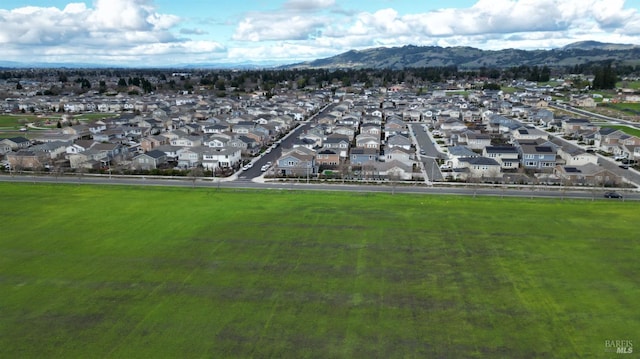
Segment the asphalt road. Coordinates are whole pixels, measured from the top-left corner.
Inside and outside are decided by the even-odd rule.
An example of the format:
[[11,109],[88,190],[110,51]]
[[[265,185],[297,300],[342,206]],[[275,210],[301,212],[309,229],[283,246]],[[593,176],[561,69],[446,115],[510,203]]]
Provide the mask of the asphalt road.
[[[532,186],[499,186],[487,187],[467,185],[453,186],[427,186],[423,184],[410,185],[406,184],[393,185],[389,184],[371,185],[358,184],[324,183],[314,183],[308,184],[304,181],[274,182],[268,182],[264,183],[248,181],[224,181],[214,178],[195,178],[184,177],[172,179],[162,179],[150,177],[126,177],[102,175],[85,175],[62,176],[0,175],[0,182],[37,183],[58,183],[84,185],[160,186],[206,188],[214,189],[218,188],[245,189],[256,189],[302,191],[329,191],[358,192],[397,193],[414,194],[482,196],[512,197],[529,198],[545,198],[620,201],[619,199],[606,199],[602,196],[607,189],[599,188],[588,188],[584,189],[536,187]],[[619,191],[624,197],[621,201],[640,201],[640,192],[630,191]]]
[[243,182],[249,181],[262,175],[261,167],[268,162],[275,164],[277,160],[282,155],[282,148],[290,148],[293,146],[293,142],[305,131],[309,130],[314,123],[317,116],[320,116],[325,113],[329,113],[335,105],[333,104],[329,104],[320,111],[312,116],[306,121],[300,122],[298,127],[291,131],[277,144],[271,149],[270,153],[264,153],[260,156],[252,161],[252,167],[239,173],[236,180]]
[[421,124],[410,124],[413,133],[417,142],[418,150],[424,151],[424,154],[420,154],[420,159],[424,166],[426,174],[430,181],[442,181],[443,177],[436,159],[443,158],[443,154],[439,152],[433,141],[433,140]]
[[550,103],[549,107],[566,111],[571,112],[591,118],[604,121],[610,122],[613,124],[623,124],[640,129],[639,124],[636,122],[626,120],[618,118],[614,118],[602,115],[577,108],[564,104],[556,104]]

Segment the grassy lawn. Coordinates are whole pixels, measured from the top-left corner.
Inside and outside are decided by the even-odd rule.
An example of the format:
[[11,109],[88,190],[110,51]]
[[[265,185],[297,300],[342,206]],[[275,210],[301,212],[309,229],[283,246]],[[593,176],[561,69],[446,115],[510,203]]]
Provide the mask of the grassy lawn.
[[606,106],[620,111],[626,112],[630,112],[634,114],[640,114],[640,103],[611,103]]
[[97,357],[101,358],[196,357],[386,358],[489,357],[529,358],[550,357],[603,357],[606,340],[638,340],[640,283],[637,203],[614,201],[574,201],[379,194],[309,193],[282,191],[238,191],[209,189],[105,187],[66,185],[0,184],[2,235],[0,239],[0,347],[5,358]]
[[616,83],[616,88],[628,88],[637,90],[640,89],[640,81],[627,81],[623,82],[621,81]]
[[81,121],[92,121],[99,120],[107,118],[112,118],[120,116],[118,114],[108,113],[84,113],[82,114],[76,115],[73,117]]
[[32,122],[38,118],[32,115],[31,116],[27,115],[0,115],[0,128],[4,128],[17,129],[26,125],[27,123]]
[[633,136],[640,137],[640,130],[638,129],[626,126],[616,125],[605,125],[601,127],[612,128],[614,128],[622,131],[628,134]]

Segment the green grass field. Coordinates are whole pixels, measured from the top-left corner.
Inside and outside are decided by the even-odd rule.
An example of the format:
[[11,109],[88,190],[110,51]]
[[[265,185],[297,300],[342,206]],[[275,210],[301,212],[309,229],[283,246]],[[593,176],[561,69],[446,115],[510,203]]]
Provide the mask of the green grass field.
[[640,81],[621,81],[616,83],[616,88],[621,88],[640,89]]
[[606,106],[620,111],[627,112],[634,114],[640,114],[640,103],[610,103]]
[[20,184],[0,184],[0,252],[0,349],[6,358],[241,358],[252,357],[297,358],[383,358],[494,357],[523,358],[605,357],[605,340],[640,340],[640,278],[637,203],[605,200],[584,201],[317,192],[216,190],[211,189]]
[[614,128],[622,131],[628,134],[633,136],[640,137],[640,130],[628,126],[616,125],[605,125],[601,127],[612,128]]

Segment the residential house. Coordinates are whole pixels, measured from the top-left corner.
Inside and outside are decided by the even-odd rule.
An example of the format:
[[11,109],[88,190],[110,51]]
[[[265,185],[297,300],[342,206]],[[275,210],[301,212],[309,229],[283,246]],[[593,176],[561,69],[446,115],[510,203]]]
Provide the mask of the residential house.
[[107,129],[107,127],[105,123],[100,121],[95,122],[95,123],[88,125],[89,129],[89,131],[91,134],[95,134],[105,130]]
[[562,161],[558,161],[558,165],[575,166],[580,166],[585,165],[590,163],[597,164],[598,162],[598,157],[594,154],[588,152],[582,148],[565,142],[559,139],[555,139],[550,141],[558,146],[557,153]]
[[218,135],[214,135],[203,141],[203,146],[210,147],[214,147],[218,148],[225,147],[227,144],[232,138],[232,137],[227,135],[221,134],[216,134]]
[[465,146],[457,145],[459,146],[454,146],[448,147],[447,159],[444,164],[452,168],[457,168],[461,167],[460,162],[461,158],[468,158],[479,157],[480,155],[469,148]]
[[552,170],[557,164],[557,149],[555,146],[547,145],[536,145],[526,144],[524,145],[520,145],[521,159],[521,163],[524,169],[545,170]]
[[628,159],[633,159],[636,149],[640,144],[640,138],[635,136],[627,135],[620,138],[620,152],[615,154]]
[[466,179],[471,179],[475,178],[479,179],[483,178],[488,179],[493,179],[498,178],[501,174],[501,164],[492,158],[482,157],[468,157],[459,159],[460,167],[468,169],[468,174]]
[[549,136],[546,132],[538,129],[521,126],[511,131],[511,140],[513,141],[530,140],[534,140],[540,138],[546,139]]
[[557,166],[554,169],[554,174],[560,179],[563,184],[568,185],[612,186],[618,185],[622,183],[622,177],[596,164],[590,163],[580,166],[573,166],[569,165]]
[[323,144],[323,148],[328,149],[334,149],[340,151],[340,156],[347,159],[349,150],[350,144],[349,138],[347,136],[336,134],[331,134],[324,139]]
[[89,126],[85,125],[77,125],[73,126],[63,127],[62,132],[62,133],[67,134],[69,134],[75,136],[75,139],[86,139],[90,137],[91,133],[89,129]]
[[203,167],[209,169],[209,170],[219,168],[232,168],[238,165],[241,161],[241,150],[238,148],[230,147],[216,148],[209,148],[202,153],[202,163]]
[[8,143],[1,141],[0,142],[0,156],[12,151],[11,145]]
[[105,164],[109,163],[108,153],[105,151],[90,149],[84,151],[73,154],[67,155],[70,163],[70,167],[73,169],[96,169]]
[[598,105],[597,104],[593,98],[594,97],[592,97],[588,95],[580,95],[578,96],[574,96],[570,102],[573,106],[590,108],[594,108]]
[[96,142],[92,140],[78,140],[68,146],[65,150],[68,155],[75,154],[86,151],[87,150],[91,148],[91,147],[98,142]]
[[219,124],[214,124],[206,125],[202,127],[202,130],[204,134],[218,134],[227,132],[231,131],[231,127],[228,124],[224,123],[217,123]]
[[178,167],[185,168],[192,168],[200,166],[202,164],[203,152],[208,148],[200,147],[183,147],[177,151],[178,157]]
[[186,136],[182,136],[171,140],[170,143],[172,146],[187,147],[198,147],[202,146],[203,142],[203,137],[201,136],[193,136],[190,135]]
[[23,137],[12,137],[10,138],[6,138],[1,140],[0,143],[5,144],[3,145],[8,145],[11,150],[16,151],[29,148],[31,145],[31,141]]
[[284,150],[277,162],[275,173],[280,176],[291,176],[302,177],[306,176],[309,177],[314,175],[317,173],[316,158],[316,153],[313,151],[302,147]]
[[49,159],[56,159],[60,157],[66,153],[66,148],[73,143],[70,142],[55,141],[57,142],[49,142],[33,146],[29,149],[35,152],[41,152],[46,153]]
[[380,138],[377,136],[366,134],[361,134],[357,136],[356,137],[356,147],[359,148],[365,148],[380,149]]
[[586,119],[574,118],[566,119],[561,120],[562,126],[561,124],[562,131],[566,134],[573,134],[582,131],[586,130],[591,129],[595,126],[590,120]]
[[496,160],[500,165],[501,169],[507,170],[508,169],[517,169],[520,164],[519,153],[518,148],[511,146],[488,146],[483,149],[483,157],[490,158]]
[[361,129],[360,133],[363,134],[367,134],[375,136],[380,137],[382,133],[382,130],[380,125],[372,124],[366,124],[361,127]]
[[261,144],[253,138],[247,136],[241,135],[235,139],[228,142],[227,145],[231,147],[241,147],[243,152],[244,153],[252,156],[257,154],[260,150]]
[[343,135],[348,137],[349,141],[353,140],[355,136],[355,132],[356,132],[354,127],[340,126],[334,128],[332,132],[335,134],[338,134]]
[[412,159],[414,155],[413,151],[400,147],[391,147],[393,148],[386,149],[384,155],[384,160],[388,162],[393,161],[399,161],[406,164],[414,162]]
[[[403,180],[412,180],[414,176],[414,166],[397,160],[391,160],[393,161],[379,162],[373,163],[372,166],[375,172],[380,178],[384,178],[388,179],[392,181]],[[367,166],[363,166],[363,171],[366,178]]]
[[9,152],[6,154],[6,158],[9,163],[11,168],[19,170],[26,169],[41,169],[49,162],[50,158],[48,154],[44,152],[39,152],[33,151],[29,149],[20,149],[16,152]]
[[410,150],[412,145],[412,141],[410,139],[403,135],[395,135],[391,136],[387,139],[386,144],[387,148],[395,148],[397,147],[402,148],[406,150]]
[[92,135],[93,140],[100,142],[116,142],[125,140],[126,136],[126,130],[122,127],[115,127],[117,128],[112,128],[96,133]]
[[379,151],[374,148],[367,148],[361,147],[359,148],[355,148],[351,149],[349,158],[351,165],[360,165],[360,166],[374,162],[377,162],[379,157]]
[[165,145],[170,143],[169,141],[166,137],[158,135],[151,135],[153,136],[148,136],[141,139],[140,143],[141,149],[145,152],[151,151],[152,150],[160,146]]
[[182,149],[182,147],[167,145],[160,145],[155,148],[155,150],[161,151],[166,154],[168,162],[169,161],[177,161],[178,157],[178,151]]
[[491,136],[488,134],[471,131],[466,131],[459,136],[460,141],[465,143],[468,148],[477,150],[481,150],[486,147],[491,145]]
[[305,147],[312,150],[316,147],[316,142],[311,139],[307,138],[300,138],[293,141],[292,147]]
[[316,156],[316,161],[319,166],[334,168],[341,163],[341,159],[339,151],[335,149],[321,149]]
[[444,132],[455,131],[461,131],[466,129],[467,127],[463,122],[457,119],[454,119],[448,118],[439,123],[439,129]]
[[389,137],[396,134],[403,134],[408,132],[407,127],[405,122],[399,119],[392,117],[388,118],[384,128],[385,140]]
[[317,148],[323,147],[323,136],[322,136],[317,133],[313,131],[308,131],[308,132],[300,136],[301,139],[305,139],[309,140],[313,142],[313,147],[311,148],[314,148],[319,147]]
[[150,170],[159,168],[168,162],[167,156],[165,152],[158,150],[152,150],[145,153],[140,154],[136,156],[132,159],[132,167],[139,170]]

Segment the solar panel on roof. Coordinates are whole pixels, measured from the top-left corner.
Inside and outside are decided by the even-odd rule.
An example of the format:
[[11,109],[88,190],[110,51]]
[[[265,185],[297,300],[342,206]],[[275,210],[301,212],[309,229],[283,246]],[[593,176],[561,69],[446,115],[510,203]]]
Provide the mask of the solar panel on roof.
[[553,150],[549,147],[545,146],[536,146],[535,148],[537,152],[551,153],[552,151]]

